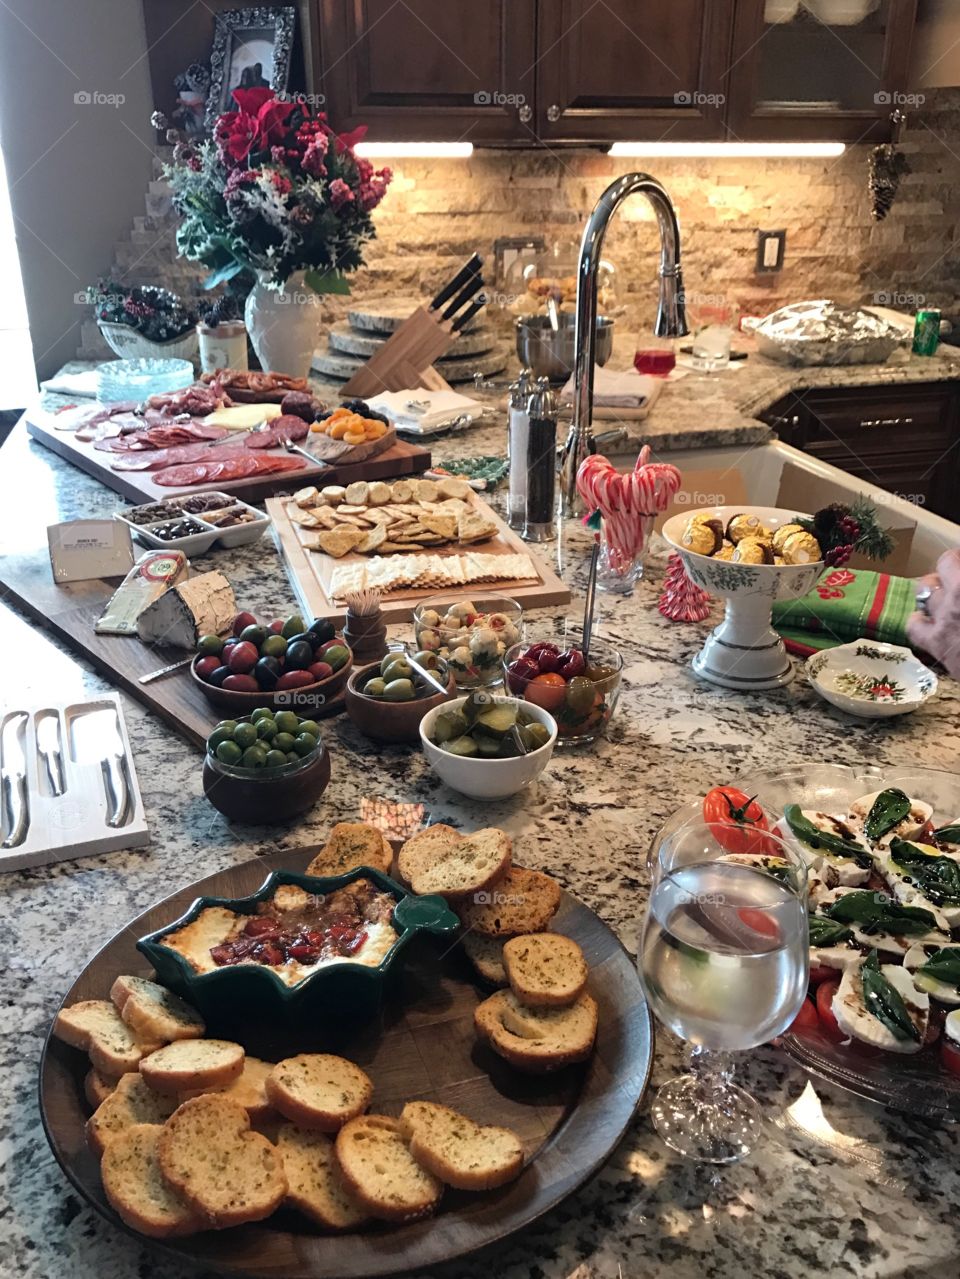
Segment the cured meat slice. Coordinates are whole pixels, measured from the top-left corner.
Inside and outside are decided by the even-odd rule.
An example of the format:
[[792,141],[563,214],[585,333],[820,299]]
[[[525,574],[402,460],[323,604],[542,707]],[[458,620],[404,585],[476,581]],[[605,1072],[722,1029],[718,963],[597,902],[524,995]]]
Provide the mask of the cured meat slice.
[[161,449],[130,451],[122,451],[111,458],[110,465],[114,471],[133,471],[160,470],[166,467],[194,462],[219,460],[245,454],[244,450],[235,444],[227,445],[208,444],[201,441]]
[[295,456],[276,456],[237,449],[235,456],[229,459],[199,462],[167,467],[157,473],[154,479],[156,484],[167,487],[186,487],[205,483],[230,481],[250,476],[297,471],[306,467],[306,460]]
[[222,440],[231,433],[225,428],[187,422],[145,429],[113,439],[99,441],[94,445],[98,451],[119,452],[133,452],[147,450],[159,450],[198,442]]
[[106,428],[113,430],[112,421],[116,416],[132,412],[136,407],[136,402],[120,402],[110,405],[96,404],[70,408],[55,414],[57,429],[64,431],[74,430],[77,434],[77,438],[87,440],[99,438],[98,432],[105,433]]
[[247,437],[245,443],[247,448],[260,450],[275,447],[286,441],[295,442],[306,437],[309,430],[308,423],[296,415],[282,415],[274,420],[266,429],[251,432]]
[[223,405],[224,397],[219,385],[208,386],[196,384],[182,390],[158,394],[149,397],[147,404],[149,408],[159,409],[169,417],[185,413],[194,416],[202,416]]

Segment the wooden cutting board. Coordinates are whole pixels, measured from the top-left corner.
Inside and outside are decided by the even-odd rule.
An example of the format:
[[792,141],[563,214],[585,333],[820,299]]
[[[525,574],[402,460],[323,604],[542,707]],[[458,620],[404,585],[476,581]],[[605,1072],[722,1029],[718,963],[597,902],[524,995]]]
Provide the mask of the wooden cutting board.
[[[156,713],[191,744],[202,751],[211,729],[225,715],[208,701],[192,677],[188,667],[147,684],[139,684],[139,677],[188,656],[183,649],[145,645],[135,636],[100,635],[93,628],[121,579],[97,579],[57,586],[52,580],[49,557],[44,551],[26,555],[0,558],[0,585],[12,602],[49,630],[114,684]],[[342,695],[314,712],[317,717],[338,714],[346,708]]]
[[[527,609],[568,603],[572,597],[569,589],[558,575],[545,565],[532,546],[523,541],[478,494],[472,492],[471,501],[479,512],[496,524],[497,532],[490,540],[461,547],[455,544],[423,548],[422,554],[441,557],[460,554],[466,550],[494,554],[523,554],[531,559],[536,577],[528,580],[508,580],[468,584],[446,588],[405,588],[383,597],[382,608],[385,621],[395,623],[411,620],[417,602],[439,593],[485,596],[508,595]],[[337,560],[321,552],[307,551],[306,543],[315,541],[319,530],[303,528],[290,520],[287,511],[288,499],[272,498],[265,504],[273,522],[274,533],[299,605],[313,617],[325,617],[340,625],[345,618],[345,605],[331,596],[330,584],[333,571],[338,565],[363,561],[369,557],[352,553]]]
[[[93,442],[76,441],[73,433],[54,429],[58,416],[33,407],[24,414],[28,433],[37,441],[134,503],[155,502],[194,492],[224,491],[250,502],[258,502],[279,492],[291,492],[304,485],[317,483],[346,485],[356,480],[371,480],[421,473],[429,467],[431,458],[429,449],[406,441],[397,441],[386,451],[359,461],[337,461],[325,466],[319,463],[306,465],[303,470],[179,488],[162,486],[156,483],[151,471],[113,471],[110,466],[111,454],[95,450]],[[270,455],[286,455],[281,448],[263,451]],[[229,438],[216,443],[230,443]]]

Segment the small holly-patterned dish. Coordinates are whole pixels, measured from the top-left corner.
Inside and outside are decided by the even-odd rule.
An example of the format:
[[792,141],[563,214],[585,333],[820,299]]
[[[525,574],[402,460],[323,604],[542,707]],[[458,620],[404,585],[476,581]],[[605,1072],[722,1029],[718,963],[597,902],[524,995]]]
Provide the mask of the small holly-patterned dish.
[[886,718],[914,711],[935,695],[938,684],[936,675],[915,657],[910,648],[869,640],[859,640],[816,653],[807,660],[805,668],[808,680],[820,696],[846,713],[863,718]]

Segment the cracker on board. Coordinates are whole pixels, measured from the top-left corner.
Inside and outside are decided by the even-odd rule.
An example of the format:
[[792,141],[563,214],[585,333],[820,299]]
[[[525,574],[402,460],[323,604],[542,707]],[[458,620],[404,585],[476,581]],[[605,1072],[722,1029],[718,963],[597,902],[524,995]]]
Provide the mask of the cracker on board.
[[334,529],[321,531],[317,540],[320,547],[324,552],[335,558],[340,558],[356,548],[363,536],[360,530],[346,527],[342,527]]
[[386,541],[386,528],[382,525],[374,525],[365,535],[362,541],[357,545],[356,549],[362,553],[369,553],[378,549]]

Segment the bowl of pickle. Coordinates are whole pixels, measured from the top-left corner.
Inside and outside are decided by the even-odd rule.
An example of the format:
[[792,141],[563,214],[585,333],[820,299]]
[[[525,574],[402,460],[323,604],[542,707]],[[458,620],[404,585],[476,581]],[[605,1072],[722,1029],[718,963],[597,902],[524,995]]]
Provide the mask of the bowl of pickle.
[[521,642],[511,647],[503,657],[505,686],[508,691],[548,711],[556,719],[560,745],[590,743],[603,734],[615,710],[621,687],[623,663],[621,653],[608,643],[593,638],[586,656],[580,646],[571,645],[563,649],[552,641]]
[[446,662],[458,688],[465,689],[495,685],[502,681],[502,654],[523,637],[523,611],[518,602],[512,598],[496,595],[467,597],[444,592],[424,599],[414,611],[414,625],[417,649],[435,653]]
[[505,798],[517,793],[539,777],[548,764],[557,740],[557,721],[544,708],[518,698],[494,694],[484,689],[475,689],[466,696],[445,703],[427,712],[420,721],[420,736],[425,756],[434,773],[450,787],[468,796],[479,799]]

